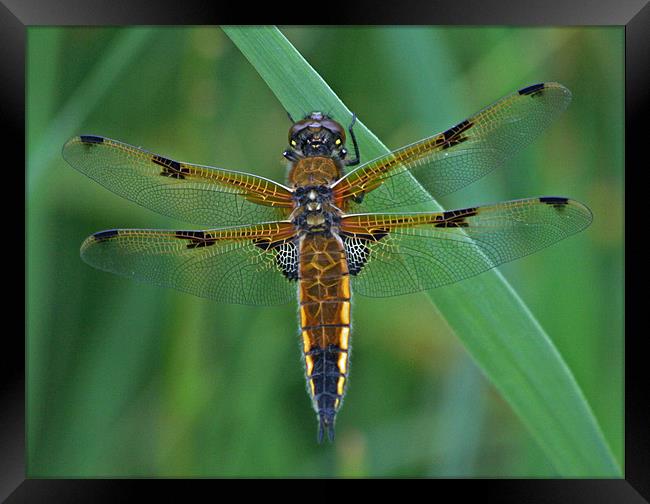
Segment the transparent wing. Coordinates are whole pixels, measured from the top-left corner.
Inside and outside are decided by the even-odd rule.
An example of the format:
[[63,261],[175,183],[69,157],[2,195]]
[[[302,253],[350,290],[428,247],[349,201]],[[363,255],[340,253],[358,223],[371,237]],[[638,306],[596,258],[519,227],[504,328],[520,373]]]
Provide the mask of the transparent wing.
[[81,256],[88,263],[96,268],[138,280],[176,289],[224,303],[260,305],[272,305],[285,303],[296,297],[296,286],[285,277],[276,256],[283,249],[279,245],[290,242],[295,229],[290,222],[277,222],[254,226],[200,231],[149,230],[143,229],[121,229],[98,232],[87,238],[81,246]]
[[202,226],[218,227],[251,224],[285,219],[292,207],[291,191],[286,187],[264,178],[245,173],[175,161],[127,144],[104,137],[84,135],[71,138],[63,147],[63,157],[73,167],[117,194],[159,213]]
[[388,214],[360,214],[347,216],[342,219],[341,230],[348,255],[353,258],[351,271],[358,270],[353,279],[353,292],[371,297],[386,297],[426,290],[449,284],[471,277],[501,264],[532,253],[587,228],[592,219],[591,211],[579,202],[559,197],[542,197],[504,202],[497,204],[436,213]]
[[[387,209],[404,208],[453,192],[477,180],[502,164],[537,137],[569,104],[571,97],[570,91],[558,83],[544,83],[526,87],[507,96],[444,132],[424,139],[369,162],[352,171],[334,184],[334,196],[347,202],[346,210],[350,213],[357,212],[379,212]],[[420,183],[421,187],[414,185],[410,174]]]

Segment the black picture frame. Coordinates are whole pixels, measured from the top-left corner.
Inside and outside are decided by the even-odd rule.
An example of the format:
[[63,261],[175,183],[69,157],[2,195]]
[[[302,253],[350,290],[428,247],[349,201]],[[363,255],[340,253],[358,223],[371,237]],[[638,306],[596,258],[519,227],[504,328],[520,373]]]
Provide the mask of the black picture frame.
[[[650,86],[650,7],[644,0],[622,2],[581,0],[571,2],[552,0],[542,2],[458,0],[454,2],[400,2],[383,5],[363,2],[319,13],[319,24],[331,23],[497,25],[616,25],[625,27],[626,130],[625,137],[627,180],[632,181],[648,162],[641,152],[645,144],[646,116]],[[29,26],[43,25],[224,24],[313,24],[314,18],[299,15],[311,12],[296,7],[262,6],[241,14],[221,10],[223,6],[196,1],[156,3],[155,7],[144,1],[95,1],[4,0],[0,5],[0,57],[2,72],[0,108],[6,128],[3,145],[5,167],[25,165],[25,109],[26,31]],[[625,460],[624,477],[620,479],[580,480],[434,480],[424,484],[446,485],[456,498],[479,492],[482,499],[519,503],[566,502],[647,502],[650,495],[650,431],[647,411],[648,393],[643,384],[645,354],[642,349],[644,332],[632,317],[639,313],[645,300],[633,291],[634,279],[626,276],[626,305],[632,318],[626,319],[625,370]],[[90,500],[120,501],[150,494],[152,484],[142,480],[87,480],[25,479],[25,345],[18,330],[12,331],[6,324],[3,345],[0,429],[0,497],[8,502],[86,502]],[[14,202],[5,198],[5,215],[10,217],[16,212]],[[626,272],[638,264],[631,252],[626,258]],[[190,489],[186,482],[180,482],[182,496]],[[626,215],[634,220],[637,212],[627,208]],[[10,236],[26,236],[24,227]],[[10,312],[5,310],[5,320],[15,319]],[[6,219],[5,231],[14,231]],[[641,200],[631,196],[625,200],[632,202]],[[628,182],[627,187],[641,187]]]

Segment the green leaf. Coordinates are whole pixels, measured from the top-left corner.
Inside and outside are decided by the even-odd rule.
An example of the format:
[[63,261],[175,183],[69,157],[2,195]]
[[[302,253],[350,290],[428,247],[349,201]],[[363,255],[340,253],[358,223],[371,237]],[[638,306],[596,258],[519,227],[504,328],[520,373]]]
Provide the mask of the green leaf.
[[[622,473],[579,386],[557,349],[526,306],[496,268],[469,280],[427,293],[471,355],[527,427],[562,477],[621,477]],[[343,122],[353,114],[277,28],[241,28],[227,27],[223,29],[255,68],[289,113],[296,118],[309,111],[326,110]],[[358,120],[355,129],[365,160],[389,152],[375,135]],[[434,202],[427,208],[436,212],[442,208]]]

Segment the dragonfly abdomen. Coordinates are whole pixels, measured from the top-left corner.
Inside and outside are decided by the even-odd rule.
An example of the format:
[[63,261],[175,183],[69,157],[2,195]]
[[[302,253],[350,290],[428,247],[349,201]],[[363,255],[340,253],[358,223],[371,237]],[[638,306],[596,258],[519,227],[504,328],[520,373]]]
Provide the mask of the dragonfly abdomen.
[[349,272],[342,241],[338,235],[330,233],[308,233],[300,239],[299,289],[300,305],[300,321],[308,390],[319,419],[319,442],[326,432],[331,441],[334,437],[334,422],[345,392],[349,366],[350,306],[350,285]]

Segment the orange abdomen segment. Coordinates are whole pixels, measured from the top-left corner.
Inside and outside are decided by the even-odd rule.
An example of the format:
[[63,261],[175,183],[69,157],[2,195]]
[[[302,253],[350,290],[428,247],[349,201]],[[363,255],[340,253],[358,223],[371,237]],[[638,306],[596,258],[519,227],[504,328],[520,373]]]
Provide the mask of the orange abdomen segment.
[[326,430],[331,440],[333,436],[334,420],[344,395],[348,373],[350,324],[350,278],[342,240],[338,235],[308,234],[301,238],[300,245],[299,283],[300,289],[300,319],[308,387],[315,408],[318,413],[321,427],[320,438]]

